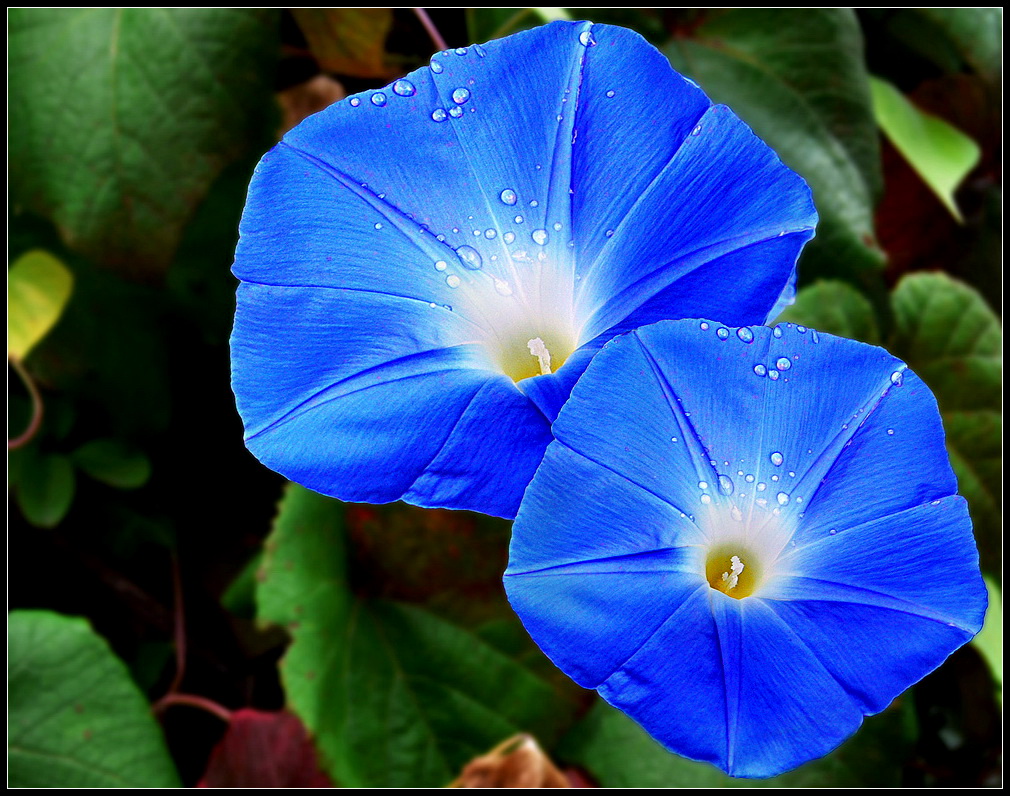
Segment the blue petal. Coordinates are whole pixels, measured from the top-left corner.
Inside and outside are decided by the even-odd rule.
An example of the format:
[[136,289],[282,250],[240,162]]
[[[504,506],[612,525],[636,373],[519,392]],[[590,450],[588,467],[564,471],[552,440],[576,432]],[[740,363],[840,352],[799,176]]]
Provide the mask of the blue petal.
[[[942,430],[934,399],[915,376],[884,350],[796,327],[739,329],[696,320],[662,322],[613,340],[595,357],[553,426],[555,439],[527,491],[516,521],[505,582],[510,601],[533,637],[562,670],[624,710],[673,751],[717,765],[735,776],[768,777],[824,754],[965,642],[980,628],[986,601],[968,515],[944,452]],[[725,545],[734,545],[758,577],[754,592],[733,599],[727,571],[718,590],[708,583],[707,562]]]
[[[242,281],[233,342],[234,386],[252,451],[287,476],[342,499],[396,500],[512,515],[549,438],[545,431],[595,352],[615,334],[656,319],[702,314],[737,323],[762,322],[789,281],[799,250],[817,222],[807,187],[726,108],[713,107],[697,86],[673,72],[662,55],[631,31],[588,23],[557,23],[462,52],[443,52],[394,87],[358,94],[304,121],[262,160],[251,185],[233,271]],[[552,370],[525,348],[538,338],[553,347]],[[381,427],[381,444],[365,443],[372,427]],[[360,393],[350,387],[366,382],[377,392]],[[525,367],[510,372],[510,357]]]

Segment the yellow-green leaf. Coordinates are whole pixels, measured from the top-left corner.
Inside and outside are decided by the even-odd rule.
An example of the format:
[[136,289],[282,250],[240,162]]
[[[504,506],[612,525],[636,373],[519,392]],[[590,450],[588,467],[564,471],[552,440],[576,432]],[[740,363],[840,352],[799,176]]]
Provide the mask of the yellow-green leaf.
[[59,319],[72,292],[73,280],[71,272],[55,257],[43,250],[33,250],[21,256],[9,270],[8,279],[8,356],[22,361],[34,346],[41,340]]
[[995,581],[988,577],[984,577],[988,589],[989,603],[982,630],[976,635],[972,642],[989,666],[997,688],[997,699],[1002,705],[1002,659],[1003,645],[1001,592]]
[[872,76],[870,81],[874,112],[879,125],[887,137],[959,222],[962,218],[953,195],[958,186],[979,161],[980,153],[979,147],[972,139],[943,120],[919,110],[894,85]]

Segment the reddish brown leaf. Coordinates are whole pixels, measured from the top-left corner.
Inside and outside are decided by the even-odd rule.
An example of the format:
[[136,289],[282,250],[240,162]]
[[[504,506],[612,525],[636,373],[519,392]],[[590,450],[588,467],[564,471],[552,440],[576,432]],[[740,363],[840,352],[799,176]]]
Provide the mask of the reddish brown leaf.
[[300,720],[288,712],[265,712],[252,709],[244,709],[233,712],[230,727],[212,753],[199,787],[332,787],[330,780],[318,768],[315,750]]
[[321,68],[327,71],[364,78],[385,78],[391,76],[389,68],[385,62],[385,39],[392,26],[392,11],[387,8],[300,8],[291,10]]
[[476,758],[466,765],[460,775],[449,787],[482,788],[508,788],[571,787],[569,779],[559,771],[539,746],[533,737],[526,734],[520,734],[508,739],[486,754]]

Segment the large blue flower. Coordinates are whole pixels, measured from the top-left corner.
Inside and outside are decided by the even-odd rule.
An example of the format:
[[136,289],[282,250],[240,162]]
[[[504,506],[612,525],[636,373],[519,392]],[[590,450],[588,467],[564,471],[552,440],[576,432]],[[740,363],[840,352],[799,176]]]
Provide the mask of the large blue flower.
[[614,340],[596,356],[554,424],[555,439],[526,494],[515,524],[505,585],[511,602],[536,642],[563,671],[625,711],[674,752],[713,763],[735,776],[772,776],[829,751],[858,728],[864,716],[878,712],[980,630],[986,599],[968,514],[948,461],[936,402],[920,379],[884,350],[790,325],[734,329],[707,321],[660,322]]
[[550,423],[596,349],[620,332],[664,318],[716,317],[730,323],[762,323],[788,286],[800,248],[812,235],[816,219],[808,189],[729,109],[711,104],[697,86],[673,72],[662,55],[631,31],[586,23],[557,23],[484,45],[440,53],[425,67],[383,89],[353,96],[306,120],[261,160],[250,189],[233,271],[241,280],[233,339],[233,383],[250,450],[269,466],[315,490],[341,498],[382,502],[402,498],[421,505],[466,508],[511,517],[550,440]]

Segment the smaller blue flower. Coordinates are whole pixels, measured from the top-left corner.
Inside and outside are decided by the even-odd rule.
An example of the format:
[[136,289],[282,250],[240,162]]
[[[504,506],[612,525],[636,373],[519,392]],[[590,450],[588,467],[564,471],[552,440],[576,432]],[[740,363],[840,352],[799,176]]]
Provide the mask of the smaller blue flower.
[[795,261],[817,222],[808,187],[727,108],[712,104],[696,85],[674,72],[663,55],[631,31],[603,25],[559,22],[487,44],[435,54],[429,64],[385,88],[351,97],[302,122],[262,159],[251,185],[233,271],[240,280],[232,345],[232,381],[248,447],[262,462],[303,485],[340,499],[464,508],[511,518],[550,440],[550,424],[594,353],[615,335],[666,318],[714,316],[735,324],[762,323],[795,281]]
[[935,400],[920,379],[884,350],[795,326],[730,328],[707,320],[659,322],[614,340],[593,360],[554,424],[555,438],[527,491],[515,524],[505,584],[509,599],[533,638],[562,670],[634,718],[669,749],[689,758],[711,762],[734,776],[769,777],[828,752],[978,632],[987,602],[968,514],[949,464]]

